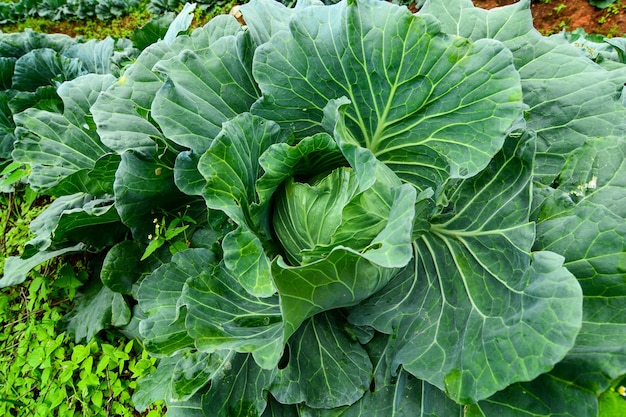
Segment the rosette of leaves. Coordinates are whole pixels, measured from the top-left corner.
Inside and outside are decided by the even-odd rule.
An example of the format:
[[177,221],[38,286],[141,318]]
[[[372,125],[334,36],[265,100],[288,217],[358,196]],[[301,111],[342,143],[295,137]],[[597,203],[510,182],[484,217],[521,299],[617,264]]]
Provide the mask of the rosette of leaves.
[[[59,34],[51,35],[36,33],[30,29],[20,33],[0,34],[0,164],[10,161],[14,143],[16,139],[14,116],[30,108],[59,113],[63,111],[63,98],[56,92],[62,83],[87,74],[109,75],[120,71],[119,67],[130,61],[134,54],[133,48],[121,41],[115,41],[111,38],[86,41]],[[125,56],[115,62],[116,54]]]
[[[580,324],[581,294],[575,278],[562,265],[562,258],[550,252],[531,253],[535,227],[529,222],[535,141],[522,122],[522,86],[509,49],[495,40],[476,41],[443,34],[432,16],[413,16],[403,8],[378,2],[346,2],[327,7],[301,4],[293,10],[271,2],[254,2],[242,8],[248,29],[220,38],[204,51],[188,50],[151,67],[167,77],[151,102],[151,115],[164,137],[188,149],[178,155],[173,178],[185,193],[204,197],[210,217],[223,213],[231,220],[222,227],[211,226],[213,240],[181,253],[143,280],[138,291],[139,307],[147,314],[138,327],[150,351],[167,358],[162,365],[181,369],[194,363],[193,381],[159,370],[155,376],[171,382],[164,395],[183,407],[201,409],[205,415],[305,413],[358,413],[380,403],[380,416],[389,414],[395,398],[406,398],[398,408],[419,407],[420,399],[407,394],[415,390],[434,396],[436,405],[447,410],[484,399],[515,382],[532,380],[561,359],[572,346]],[[121,150],[151,154],[152,140],[141,134],[141,147],[125,148],[130,142],[114,138]],[[537,361],[539,345],[552,353]],[[219,53],[228,42],[238,54]],[[157,302],[155,296],[167,290],[168,297]],[[309,384],[319,376],[325,384]],[[493,361],[508,355],[516,360]]]
[[[376,0],[346,0],[333,5],[302,1],[290,9],[274,1],[255,0],[241,7],[247,25],[242,26],[231,16],[220,16],[190,34],[178,35],[176,19],[163,40],[147,47],[120,78],[100,93],[89,109],[102,147],[119,159],[109,193],[119,219],[131,232],[107,251],[101,273],[107,291],[136,298],[135,334],[160,361],[157,370],[143,381],[134,398],[139,411],[155,400],[166,400],[169,415],[244,416],[401,416],[598,415],[598,398],[626,373],[624,309],[624,158],[626,109],[619,99],[626,74],[620,67],[602,68],[562,40],[543,37],[533,29],[528,0],[490,11],[475,8],[469,0],[427,1],[417,15],[400,6]],[[186,210],[193,215],[194,225],[150,253],[156,223],[178,231]]]

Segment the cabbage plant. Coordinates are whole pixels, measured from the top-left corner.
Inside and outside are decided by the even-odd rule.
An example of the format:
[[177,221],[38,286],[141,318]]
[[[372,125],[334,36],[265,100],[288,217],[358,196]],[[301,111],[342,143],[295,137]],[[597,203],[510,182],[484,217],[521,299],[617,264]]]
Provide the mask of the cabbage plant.
[[[345,0],[333,5],[301,0],[293,9],[268,0],[254,0],[241,7],[246,25],[222,15],[189,34],[176,35],[188,25],[189,7],[175,21],[163,40],[148,46],[119,79],[94,74],[65,83],[58,92],[65,102],[63,114],[32,111],[18,117],[14,157],[33,166],[30,186],[59,196],[33,226],[34,237],[22,257],[8,260],[2,284],[16,283],[32,265],[57,253],[90,250],[103,253],[102,268],[66,325],[80,339],[109,326],[121,326],[159,360],[157,370],[141,382],[133,400],[140,411],[156,400],[166,400],[169,416],[518,416],[597,416],[600,396],[609,398],[626,373],[626,279],[626,204],[626,111],[621,96],[626,70],[618,61],[601,67],[561,37],[545,38],[533,29],[528,0],[489,11],[475,8],[469,0],[429,1],[415,15],[403,6],[375,0]],[[48,118],[58,121],[45,127],[35,122]]]
[[0,2],[0,24],[14,23],[26,20],[30,17],[36,17],[55,21],[79,19],[83,20],[96,18],[100,20],[106,21],[121,17],[125,15],[131,10],[138,7],[140,3],[138,0],[23,0],[14,0],[16,1]]

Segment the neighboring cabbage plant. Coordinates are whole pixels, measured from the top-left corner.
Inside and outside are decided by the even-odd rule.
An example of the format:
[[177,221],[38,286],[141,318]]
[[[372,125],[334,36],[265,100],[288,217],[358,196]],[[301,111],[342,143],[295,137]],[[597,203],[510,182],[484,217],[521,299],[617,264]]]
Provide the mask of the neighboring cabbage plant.
[[63,82],[88,74],[98,74],[107,77],[120,72],[122,66],[137,55],[128,40],[122,39],[116,41],[109,37],[103,40],[94,40],[86,41],[81,38],[74,38],[60,34],[40,34],[28,29],[23,32],[7,34],[0,33],[0,168],[10,162],[15,138],[15,129],[14,114],[20,113],[31,107],[56,113],[63,111],[63,102],[57,90]]
[[626,110],[620,98],[626,72],[620,62],[602,68],[562,38],[545,38],[533,29],[528,0],[489,11],[475,8],[469,0],[427,1],[416,15],[403,6],[375,0],[346,0],[331,6],[304,0],[291,9],[271,0],[255,0],[243,6],[244,27],[231,16],[219,16],[190,34],[175,35],[188,26],[189,8],[175,20],[163,41],[148,46],[120,78],[80,77],[59,88],[65,111],[48,130],[33,123],[50,115],[33,111],[19,117],[14,157],[34,165],[29,181],[60,196],[32,227],[35,235],[21,258],[9,258],[2,284],[16,283],[40,256],[47,259],[60,251],[94,251],[102,254],[102,267],[73,315],[65,319],[77,338],[89,337],[108,325],[121,326],[159,359],[157,371],[141,381],[133,400],[141,412],[154,400],[166,400],[169,416],[345,416],[597,416],[600,395],[609,395],[626,373],[626,257],[626,138]]
[[13,23],[23,21],[30,17],[37,17],[54,21],[96,18],[105,21],[124,16],[133,9],[137,8],[140,4],[140,0],[14,0],[16,1],[0,2],[0,24]]

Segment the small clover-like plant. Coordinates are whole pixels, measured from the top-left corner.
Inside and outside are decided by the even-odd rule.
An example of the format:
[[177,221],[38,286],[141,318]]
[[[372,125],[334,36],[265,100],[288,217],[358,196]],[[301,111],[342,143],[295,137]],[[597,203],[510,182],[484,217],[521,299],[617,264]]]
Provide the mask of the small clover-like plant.
[[[197,222],[191,217],[183,213],[176,216],[167,224],[166,217],[162,217],[160,221],[157,217],[153,219],[154,228],[154,233],[148,234],[147,238],[150,241],[143,254],[140,260],[144,260],[165,244],[169,243],[172,254],[188,248],[190,244],[186,231],[193,224]],[[179,240],[175,238],[180,237]]]

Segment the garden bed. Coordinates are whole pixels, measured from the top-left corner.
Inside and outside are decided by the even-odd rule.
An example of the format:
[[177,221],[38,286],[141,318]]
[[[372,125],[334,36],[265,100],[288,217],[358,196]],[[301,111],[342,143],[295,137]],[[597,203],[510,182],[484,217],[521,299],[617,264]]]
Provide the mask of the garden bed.
[[[603,10],[591,5],[588,0],[542,0],[531,5],[535,27],[546,36],[563,30],[570,31],[580,28],[591,34],[601,34],[607,36],[623,36],[626,32],[626,8],[619,0]],[[508,5],[516,2],[516,0],[475,0],[474,4],[479,7],[490,9],[500,6]]]

